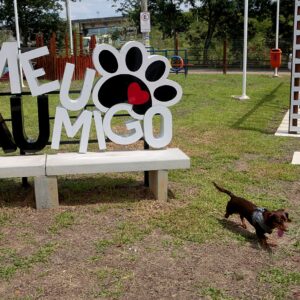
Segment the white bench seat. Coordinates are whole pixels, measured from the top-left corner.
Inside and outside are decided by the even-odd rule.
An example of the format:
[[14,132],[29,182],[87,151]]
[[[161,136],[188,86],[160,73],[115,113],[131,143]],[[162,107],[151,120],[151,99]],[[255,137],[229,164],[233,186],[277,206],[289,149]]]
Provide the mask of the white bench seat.
[[168,188],[168,170],[175,169],[185,169],[190,167],[190,160],[188,156],[179,149],[175,148],[170,149],[160,150],[126,151],[117,151],[94,153],[87,153],[83,154],[77,153],[59,153],[59,154],[0,157],[0,178],[17,177],[34,177],[36,205],[37,209],[57,207],[59,205],[57,181],[57,176],[63,175],[86,174],[91,174],[117,172],[149,171],[149,187],[157,200],[167,200]]
[[46,175],[50,176],[55,175],[80,174],[106,173],[117,172],[143,171],[176,169],[189,168],[190,164],[189,156],[185,155],[179,148],[172,148],[174,149],[158,150],[128,151],[120,151],[102,152],[98,153],[92,152],[83,154],[77,153],[61,153],[53,155],[47,155],[46,170]]
[[0,178],[26,177],[36,176],[40,176],[45,175],[46,155],[30,155],[28,156],[4,156],[0,157]]

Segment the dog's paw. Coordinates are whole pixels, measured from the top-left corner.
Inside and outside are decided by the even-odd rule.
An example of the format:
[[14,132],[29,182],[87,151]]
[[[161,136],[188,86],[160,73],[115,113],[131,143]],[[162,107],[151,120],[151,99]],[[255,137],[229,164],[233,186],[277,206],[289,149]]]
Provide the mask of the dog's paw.
[[110,45],[102,44],[96,47],[93,54],[93,60],[95,67],[102,77],[96,84],[93,93],[93,100],[95,105],[100,111],[105,112],[115,104],[124,103],[132,104],[134,112],[140,115],[144,115],[149,108],[156,105],[169,106],[176,104],[182,98],[182,89],[176,82],[167,79],[170,69],[170,65],[168,59],[159,55],[148,55],[146,48],[140,42],[129,42],[122,47],[120,52]]
[[275,248],[276,247],[278,246],[276,242],[272,241],[269,240],[267,244],[271,247]]

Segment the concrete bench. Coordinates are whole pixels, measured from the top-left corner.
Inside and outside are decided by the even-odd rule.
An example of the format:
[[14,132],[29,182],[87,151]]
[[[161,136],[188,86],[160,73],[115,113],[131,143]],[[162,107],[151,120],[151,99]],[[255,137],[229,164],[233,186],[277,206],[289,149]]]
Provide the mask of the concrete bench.
[[[0,157],[0,178],[28,177],[34,177],[34,185],[35,189],[36,205],[37,209],[55,206],[58,200],[53,198],[55,188],[57,193],[57,183],[52,180],[53,186],[50,191],[46,189],[51,187],[51,180],[45,180],[46,169],[46,155],[45,155],[11,156],[4,156]],[[44,181],[46,181],[47,184],[44,184]]]
[[0,178],[28,177],[34,177],[34,185],[35,191],[36,205],[37,209],[43,208],[52,207],[56,206],[58,202],[58,196],[54,197],[55,193],[57,190],[57,184],[55,180],[47,179],[45,175],[46,175],[46,157],[45,153],[44,155],[37,155],[15,156],[4,156],[0,157]]
[[157,200],[167,200],[168,186],[168,170],[177,169],[184,169],[190,167],[190,160],[188,156],[176,147],[164,150],[119,151],[79,154],[81,153],[64,153],[44,155],[13,157],[0,157],[0,178],[15,177],[27,177],[34,176],[34,180],[36,203],[37,209],[57,207],[59,204],[57,182],[57,176],[63,175],[108,173],[115,172],[149,171],[149,187]]
[[292,160],[292,164],[297,165],[299,165],[300,163],[300,152],[294,152],[293,159]]

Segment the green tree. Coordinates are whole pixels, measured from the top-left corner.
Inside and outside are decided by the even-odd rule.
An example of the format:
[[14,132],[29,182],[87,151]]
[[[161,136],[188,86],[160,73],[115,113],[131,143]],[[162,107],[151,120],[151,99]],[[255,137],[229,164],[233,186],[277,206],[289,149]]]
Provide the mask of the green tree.
[[[202,40],[204,40],[203,51],[203,62],[206,63],[208,59],[208,51],[211,46],[212,40],[215,37],[222,39],[228,39],[232,41],[233,51],[237,50],[240,46],[243,35],[244,11],[244,0],[204,0],[200,1],[195,1],[192,12],[198,24],[193,24],[192,28],[195,32],[191,32],[190,37],[195,39],[199,44],[199,36],[197,41],[196,32],[201,33]],[[262,26],[265,33],[269,30],[269,25],[270,23],[265,20],[270,20],[272,3],[271,0],[249,0],[249,20],[248,31],[249,39],[253,38],[258,30],[262,30]]]
[[[179,0],[160,0],[156,1],[152,0],[148,0],[148,9],[151,14],[151,24],[158,27],[161,31],[163,35],[163,38],[170,37],[174,37],[174,45],[176,48],[176,37],[178,32],[182,32],[188,29],[190,23],[190,19],[186,15],[181,9],[180,6],[181,4],[190,2],[191,1]],[[141,1],[135,0],[112,0],[116,7],[118,12],[122,12],[123,15],[128,15],[134,22],[138,27],[140,20],[139,15],[141,11]]]
[[[62,29],[63,23],[58,13],[62,10],[62,7],[59,0],[18,0],[18,8],[19,22],[20,32],[24,46],[27,46],[28,42],[33,34],[40,32],[44,33],[45,40],[47,40],[52,32]],[[14,5],[12,0],[2,0],[0,4],[0,20],[5,24],[6,28],[15,31]]]
[[232,27],[231,27],[230,23],[235,23],[234,29],[237,30],[237,25],[239,25],[241,16],[240,12],[241,10],[239,1],[229,0],[203,0],[198,3],[198,6],[195,6],[192,10],[194,16],[202,23],[206,30],[202,35],[204,35],[203,58],[203,62],[206,63],[208,59],[208,51],[210,47],[212,42],[213,36],[217,34],[221,35],[225,37],[230,33]]

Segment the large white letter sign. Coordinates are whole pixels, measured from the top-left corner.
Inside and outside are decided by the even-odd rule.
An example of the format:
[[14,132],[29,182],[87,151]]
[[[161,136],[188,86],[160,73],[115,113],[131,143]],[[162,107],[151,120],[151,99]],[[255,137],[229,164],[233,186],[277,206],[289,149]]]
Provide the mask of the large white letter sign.
[[61,107],[57,107],[56,110],[55,120],[54,124],[52,140],[51,149],[59,149],[60,140],[62,128],[63,124],[64,124],[67,136],[73,138],[82,126],[82,128],[79,153],[87,153],[88,142],[91,124],[92,118],[92,112],[85,110],[80,114],[74,124],[72,126],[67,110]]
[[[146,142],[152,147],[155,148],[162,148],[166,146],[171,142],[172,138],[172,115],[170,111],[167,107],[159,106],[154,106],[149,109],[146,113],[144,120],[144,133]],[[157,114],[161,115],[161,121],[160,132],[159,137],[155,137],[153,133],[153,117]]]
[[143,133],[140,121],[134,120],[130,121],[126,123],[126,127],[130,134],[126,135],[119,135],[114,132],[111,127],[111,122],[114,115],[119,111],[126,110],[130,116],[136,119],[141,120],[143,117],[135,113],[132,109],[132,105],[128,104],[117,104],[109,109],[105,115],[103,121],[103,125],[104,131],[108,138],[115,143],[122,145],[127,145],[136,142],[143,137]]
[[99,149],[101,150],[105,150],[106,148],[106,143],[105,136],[103,128],[103,126],[101,112],[96,110],[93,112],[95,124],[97,136]]
[[[74,64],[66,64],[60,94],[60,106],[57,108],[54,125],[52,143],[52,149],[58,149],[63,124],[69,137],[73,137],[78,130],[83,127],[79,152],[86,152],[91,122],[91,118],[94,117],[99,149],[106,150],[106,139],[120,145],[127,145],[135,143],[144,137],[147,143],[153,148],[163,148],[171,142],[172,136],[172,116],[170,111],[167,107],[175,104],[181,100],[182,90],[179,84],[167,78],[170,70],[170,65],[167,58],[158,55],[150,56],[144,45],[138,42],[129,42],[119,51],[110,45],[102,44],[95,47],[92,58],[95,68],[102,75],[92,90],[92,86],[95,76],[95,71],[87,68],[81,94],[76,100],[69,97],[71,83],[74,71]],[[112,119],[119,111],[126,111],[130,119],[124,124],[126,132],[122,133],[113,130]],[[153,120],[155,115],[160,115],[160,131],[156,136],[153,131]],[[68,111],[79,111],[84,110],[72,126]],[[95,107],[95,111],[85,111],[91,93]],[[35,77],[41,73],[34,73]]]
[[30,60],[49,54],[48,48],[46,46],[34,50],[23,53],[20,54],[20,58],[22,66],[28,83],[31,91],[32,96],[35,96],[45,94],[51,91],[58,90],[60,87],[59,81],[57,80],[47,83],[39,85],[39,84],[36,78],[40,77],[45,75],[45,72],[43,68],[42,68],[35,70],[34,69],[32,65]]
[[74,64],[67,63],[65,69],[61,86],[60,95],[60,101],[63,106],[67,109],[71,111],[76,111],[82,109],[87,103],[89,99],[93,85],[94,79],[96,72],[97,71],[87,68],[84,79],[83,86],[80,96],[75,100],[73,100],[68,96],[75,67]]
[[17,42],[6,42],[1,45],[3,46],[2,47],[0,53],[0,77],[2,76],[7,60],[9,70],[9,74],[10,84],[11,93],[16,94],[22,93],[21,92],[20,75],[19,71],[18,62],[18,47]]

